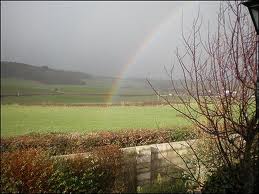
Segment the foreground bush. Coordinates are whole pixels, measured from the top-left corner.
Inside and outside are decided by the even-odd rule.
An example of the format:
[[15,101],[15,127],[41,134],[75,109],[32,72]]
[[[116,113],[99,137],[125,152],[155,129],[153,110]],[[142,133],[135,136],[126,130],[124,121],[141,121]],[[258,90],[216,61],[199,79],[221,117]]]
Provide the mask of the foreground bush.
[[87,157],[83,156],[77,156],[73,158],[61,158],[55,160],[54,165],[55,172],[51,178],[51,190],[54,192],[86,192],[90,193],[101,192],[111,192],[115,189],[115,185],[117,178],[120,175],[122,162],[122,154],[117,146],[107,146],[98,148],[94,151]]
[[122,154],[118,146],[105,146],[96,149],[87,156],[77,156],[72,158],[60,157],[51,158],[45,152],[34,149],[30,149],[25,151],[17,151],[10,153],[4,153],[1,162],[2,167],[1,176],[1,192],[17,192],[28,193],[51,192],[85,192],[89,193],[96,192],[121,192],[123,188],[123,184],[118,186],[122,162]]
[[173,141],[180,141],[188,139],[195,138],[195,134],[191,130],[187,128],[179,128],[181,129],[169,130],[132,130],[116,132],[104,132],[84,134],[78,134],[74,133],[68,134],[57,133],[41,134],[34,134],[22,136],[5,138],[1,138],[1,148],[3,152],[8,152],[18,150],[26,150],[32,148],[42,149],[48,151],[52,155],[59,155],[75,153],[86,152],[93,150],[93,148],[101,146],[110,145],[117,145],[121,147],[137,146],[158,143],[163,143]]
[[33,149],[23,151],[18,151],[11,153],[3,153],[1,160],[1,192],[19,192],[26,193],[33,192],[31,193],[40,192],[49,192],[49,185],[48,178],[52,175],[54,171],[52,162],[48,156],[43,152],[39,150]]
[[236,164],[232,166],[232,169],[225,165],[220,167],[210,176],[208,178],[203,188],[203,192],[201,192],[205,194],[210,193],[240,193],[244,183],[244,180],[240,177],[243,173],[240,164]]

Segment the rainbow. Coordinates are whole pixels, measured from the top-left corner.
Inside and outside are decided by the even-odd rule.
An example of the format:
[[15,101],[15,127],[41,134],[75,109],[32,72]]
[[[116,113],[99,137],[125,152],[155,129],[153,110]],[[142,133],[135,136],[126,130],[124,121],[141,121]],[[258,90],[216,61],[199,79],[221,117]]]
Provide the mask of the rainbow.
[[154,30],[148,35],[137,49],[134,55],[130,57],[128,61],[123,66],[123,67],[120,72],[116,78],[114,82],[113,80],[111,91],[108,93],[110,94],[107,101],[109,103],[111,103],[113,99],[114,95],[116,95],[120,86],[120,82],[121,80],[124,76],[126,72],[130,65],[135,64],[137,57],[139,54],[140,53],[144,50],[154,37],[156,31]]
[[139,55],[149,46],[153,43],[156,38],[160,35],[163,28],[171,25],[171,22],[175,15],[180,14],[181,9],[180,9],[175,10],[177,11],[173,10],[173,13],[169,14],[169,16],[164,19],[156,28],[149,33],[141,43],[136,50],[136,51],[128,60],[123,66],[121,70],[115,80],[114,82],[113,80],[111,91],[110,89],[109,95],[107,99],[107,103],[112,103],[113,99],[113,97],[117,94],[120,87],[120,84],[122,79],[125,75],[130,65],[131,65],[135,64]]

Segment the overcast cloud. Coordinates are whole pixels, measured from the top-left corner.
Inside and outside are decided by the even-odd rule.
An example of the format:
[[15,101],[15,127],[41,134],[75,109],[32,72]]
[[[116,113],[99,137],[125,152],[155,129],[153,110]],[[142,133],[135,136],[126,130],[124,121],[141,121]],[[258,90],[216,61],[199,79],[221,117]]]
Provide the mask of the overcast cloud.
[[[180,34],[181,30],[181,17],[183,12],[184,20],[184,29],[187,31],[194,18],[198,11],[198,6],[205,24],[209,19],[212,24],[216,16],[218,2],[193,2],[189,1],[185,2],[135,2],[137,1],[127,2],[123,1],[119,2],[70,2],[66,1],[53,2],[49,1],[41,2],[24,2],[5,1],[1,3],[1,60],[21,62],[36,65],[47,65],[53,68],[71,70],[81,71],[97,75],[114,76],[118,76],[124,71],[124,76],[143,77],[149,76],[159,78],[165,75],[163,68],[164,65],[169,66],[171,62],[175,48],[181,44]],[[125,66],[129,63],[128,67],[125,71]]]

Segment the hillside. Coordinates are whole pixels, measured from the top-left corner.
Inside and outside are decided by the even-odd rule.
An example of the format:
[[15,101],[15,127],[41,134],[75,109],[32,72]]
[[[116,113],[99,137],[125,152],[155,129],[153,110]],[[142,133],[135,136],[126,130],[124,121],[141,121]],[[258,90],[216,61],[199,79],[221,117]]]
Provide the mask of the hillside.
[[79,72],[68,71],[52,69],[47,66],[43,66],[39,67],[27,64],[21,63],[11,62],[1,61],[1,78],[12,78],[37,81],[48,84],[66,84],[77,85],[81,85],[85,84],[83,80],[92,77],[90,74]]

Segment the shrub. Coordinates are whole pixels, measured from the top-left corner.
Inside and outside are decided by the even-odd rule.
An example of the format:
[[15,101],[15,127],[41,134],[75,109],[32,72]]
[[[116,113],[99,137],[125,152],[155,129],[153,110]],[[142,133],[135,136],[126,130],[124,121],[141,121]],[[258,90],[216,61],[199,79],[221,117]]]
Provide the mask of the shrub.
[[[21,136],[14,137],[4,138],[1,139],[1,148],[2,152],[10,152],[20,150],[25,150],[33,148],[37,149],[41,149],[49,152],[49,154],[54,155],[60,155],[72,153],[77,150],[78,147],[77,142],[72,136],[72,135],[61,134],[57,133],[51,133],[47,134],[32,134]],[[77,138],[79,141],[79,136]]]
[[232,170],[226,166],[222,166],[215,172],[210,176],[208,178],[202,190],[202,193],[239,193],[240,189],[240,183],[242,183],[242,181],[240,178],[240,167],[239,165],[234,165]]
[[196,138],[195,133],[187,128],[178,128],[180,129],[168,130],[150,130],[146,129],[138,130],[129,130],[114,132],[103,132],[83,134],[75,133],[66,134],[64,133],[34,134],[26,135],[22,136],[5,138],[1,138],[1,148],[3,152],[9,152],[19,150],[25,150],[33,148],[40,149],[47,151],[52,155],[61,155],[74,153],[87,152],[92,150],[96,147],[108,145],[117,145],[121,147],[126,147],[143,145],[159,143],[163,143],[173,141],[180,141],[188,139]]
[[10,153],[4,153],[1,162],[2,169],[1,172],[1,192],[15,192],[28,193],[51,192],[90,192],[88,193],[97,192],[120,192],[124,190],[123,182],[121,182],[120,177],[122,162],[122,153],[118,146],[110,146],[97,147],[95,150],[90,153],[88,157],[78,156],[73,158],[57,157],[52,158],[43,151],[34,149],[29,149],[25,151],[17,151]]
[[53,172],[53,167],[52,162],[46,154],[40,150],[32,149],[24,151],[17,151],[10,153],[3,153],[1,160],[1,192],[19,192],[26,193],[45,192],[49,192],[48,178],[50,177]]
[[[50,136],[46,136],[44,139],[48,138],[48,144],[44,149],[50,153],[52,155],[63,155],[72,153],[77,152],[78,145],[77,144],[77,139],[79,139],[80,138],[75,139],[73,136],[64,134],[57,134]],[[42,145],[41,147],[43,147]]]
[[170,131],[171,136],[170,139],[174,141],[182,141],[192,139],[194,139],[198,137],[197,133],[196,133],[192,130],[188,128],[177,128],[175,129]]
[[117,146],[104,146],[106,147],[101,147],[92,152],[88,157],[78,156],[69,159],[63,158],[55,160],[54,164],[55,172],[50,179],[52,184],[51,188],[52,192],[85,192],[89,193],[102,192],[111,192],[115,189],[117,179],[121,171],[121,164],[122,154]]

